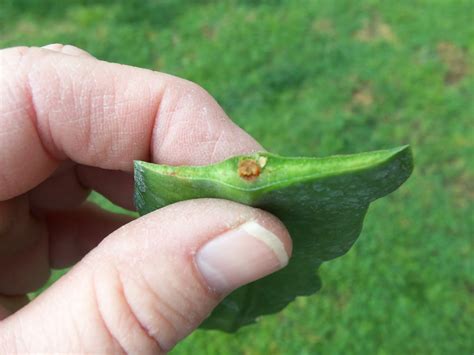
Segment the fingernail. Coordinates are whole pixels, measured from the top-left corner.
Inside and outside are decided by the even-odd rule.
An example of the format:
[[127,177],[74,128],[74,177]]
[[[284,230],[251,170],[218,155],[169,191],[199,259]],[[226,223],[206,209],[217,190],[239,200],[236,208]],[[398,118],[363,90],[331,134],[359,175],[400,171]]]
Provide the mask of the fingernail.
[[196,263],[198,268],[210,287],[220,293],[226,293],[238,287],[263,277],[286,266],[288,262],[288,255],[281,240],[273,233],[254,221],[250,221],[213,239],[203,246],[196,254]]

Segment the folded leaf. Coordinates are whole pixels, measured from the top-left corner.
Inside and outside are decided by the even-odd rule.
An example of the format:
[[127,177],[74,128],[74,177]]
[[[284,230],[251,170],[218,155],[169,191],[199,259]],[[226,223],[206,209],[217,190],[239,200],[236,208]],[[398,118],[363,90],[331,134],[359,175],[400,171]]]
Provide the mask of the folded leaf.
[[232,332],[244,325],[252,323],[261,315],[278,312],[298,296],[314,294],[321,286],[316,272],[321,263],[342,255],[348,251],[361,232],[364,217],[371,202],[395,190],[409,177],[413,168],[412,154],[408,145],[398,148],[351,155],[342,155],[323,158],[293,158],[283,157],[266,152],[234,157],[219,163],[205,166],[174,166],[160,165],[139,161],[135,161],[135,201],[138,211],[142,215],[162,207],[179,201],[198,198],[222,198],[261,208],[279,217],[287,227],[293,239],[293,255],[287,267],[271,275],[240,288],[223,300],[201,327]]

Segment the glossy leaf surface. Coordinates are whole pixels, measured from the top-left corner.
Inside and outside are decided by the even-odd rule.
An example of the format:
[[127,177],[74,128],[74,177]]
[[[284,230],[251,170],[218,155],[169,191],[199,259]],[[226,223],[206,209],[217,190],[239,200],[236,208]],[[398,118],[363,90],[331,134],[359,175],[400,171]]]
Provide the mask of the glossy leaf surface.
[[342,155],[323,158],[287,158],[264,152],[231,158],[216,164],[205,166],[174,166],[160,165],[139,161],[135,161],[135,204],[141,215],[179,201],[198,198],[222,198],[261,208],[272,213],[281,219],[287,227],[293,239],[293,255],[287,267],[271,275],[240,288],[228,296],[202,325],[203,328],[220,329],[226,331],[234,331],[244,325],[252,323],[261,315],[275,313],[282,309],[297,296],[308,295],[317,292],[321,285],[316,272],[321,263],[342,255],[348,251],[361,232],[364,217],[371,202],[395,190],[409,177],[413,168],[412,154],[408,145],[399,148],[349,155]]

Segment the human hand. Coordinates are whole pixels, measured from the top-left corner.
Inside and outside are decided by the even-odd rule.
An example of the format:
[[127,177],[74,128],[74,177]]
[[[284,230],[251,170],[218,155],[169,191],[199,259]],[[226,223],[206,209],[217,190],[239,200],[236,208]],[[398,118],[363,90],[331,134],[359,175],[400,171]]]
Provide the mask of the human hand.
[[[0,353],[45,352],[159,353],[167,351],[199,325],[224,296],[236,288],[286,266],[286,255],[291,255],[291,241],[285,227],[273,216],[263,211],[228,201],[207,199],[177,203],[132,221],[127,217],[110,214],[84,201],[93,188],[121,206],[132,208],[133,160],[145,160],[169,164],[201,165],[219,161],[233,155],[258,151],[263,148],[230,120],[214,100],[201,88],[187,81],[165,74],[99,61],[80,49],[71,46],[51,45],[44,48],[9,48],[0,52]],[[51,268],[63,268],[77,263],[74,268],[49,289],[29,304],[25,294],[39,288],[47,279]]]

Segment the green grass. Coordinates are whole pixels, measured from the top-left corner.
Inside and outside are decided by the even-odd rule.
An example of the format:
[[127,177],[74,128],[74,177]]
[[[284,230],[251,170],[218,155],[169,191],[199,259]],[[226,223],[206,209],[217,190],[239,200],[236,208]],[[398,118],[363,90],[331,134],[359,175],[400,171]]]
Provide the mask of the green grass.
[[406,354],[471,354],[474,350],[474,302],[473,234],[474,164],[473,132],[474,104],[474,46],[473,5],[471,0],[393,1],[288,1],[69,1],[58,7],[56,1],[3,1],[1,16],[0,46],[39,45],[55,42],[74,44],[102,59],[168,72],[197,82],[214,95],[231,117],[260,141],[270,151],[284,155],[325,155],[387,148],[409,143],[414,149],[416,168],[408,183],[391,196],[375,203],[370,209],[363,233],[353,249],[345,256],[325,264],[321,270],[323,290],[314,296],[300,299],[279,314],[263,318],[259,324],[245,328],[233,335],[199,330],[177,346],[173,354]]

